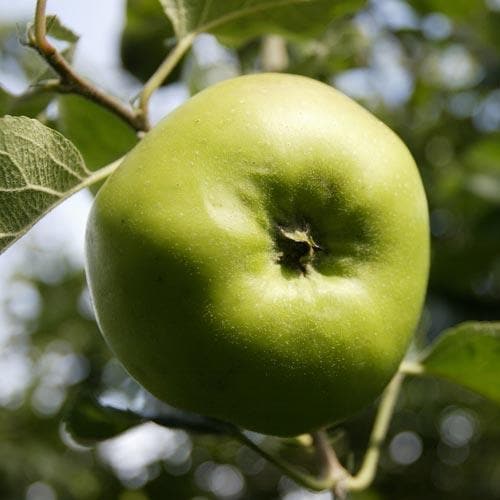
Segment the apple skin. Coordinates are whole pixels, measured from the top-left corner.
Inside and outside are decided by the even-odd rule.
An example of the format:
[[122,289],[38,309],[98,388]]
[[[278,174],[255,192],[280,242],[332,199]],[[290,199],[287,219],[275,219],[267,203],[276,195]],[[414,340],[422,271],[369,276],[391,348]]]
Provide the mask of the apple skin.
[[96,196],[89,220],[86,239],[87,275],[98,322],[108,344],[132,376],[157,397],[174,406],[224,420],[261,433],[285,436],[308,432],[344,419],[373,402],[396,371],[420,317],[427,282],[429,261],[428,205],[416,166],[404,143],[386,126],[352,100],[325,84],[303,77],[281,74],[259,74],[227,80],[199,93],[164,119],[134,148]]

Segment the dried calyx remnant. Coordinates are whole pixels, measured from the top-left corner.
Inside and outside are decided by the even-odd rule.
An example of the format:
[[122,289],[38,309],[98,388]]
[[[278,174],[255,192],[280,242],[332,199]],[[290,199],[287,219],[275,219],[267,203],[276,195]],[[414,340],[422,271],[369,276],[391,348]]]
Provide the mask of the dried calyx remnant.
[[313,239],[309,226],[307,225],[301,228],[287,228],[280,226],[276,227],[275,241],[278,251],[278,263],[284,268],[304,275],[308,273],[308,268],[312,263],[318,251],[323,250]]

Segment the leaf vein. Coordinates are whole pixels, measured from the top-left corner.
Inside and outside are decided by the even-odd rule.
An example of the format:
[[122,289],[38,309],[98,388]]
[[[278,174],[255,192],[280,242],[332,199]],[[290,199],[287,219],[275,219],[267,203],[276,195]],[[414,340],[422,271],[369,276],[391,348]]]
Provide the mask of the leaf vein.
[[[43,151],[43,153],[49,157],[54,163],[60,167],[65,171],[71,175],[75,177],[80,181],[83,181],[85,178],[81,176],[75,171],[70,167],[53,156],[52,152],[48,151],[43,145],[37,142],[32,138],[13,132],[11,134],[17,137],[30,143]],[[29,184],[29,181],[26,182]]]
[[228,13],[203,25],[198,26],[193,32],[194,35],[209,31],[225,23],[260,11],[264,11],[268,9],[289,5],[303,3],[311,3],[318,0],[282,0],[280,1],[270,1],[270,2],[252,6]]

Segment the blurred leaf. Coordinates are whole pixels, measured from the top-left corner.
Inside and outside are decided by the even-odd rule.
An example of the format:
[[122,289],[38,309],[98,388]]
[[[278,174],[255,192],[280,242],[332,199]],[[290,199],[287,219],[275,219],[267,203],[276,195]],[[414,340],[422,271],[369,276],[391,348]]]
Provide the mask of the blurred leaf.
[[123,156],[136,144],[138,139],[134,130],[111,112],[92,102],[79,96],[65,95],[59,97],[59,115],[57,123],[58,130],[71,140],[81,153],[88,168],[92,170],[102,167]]
[[484,12],[486,15],[487,11],[484,7],[484,0],[455,0],[451,1],[447,0],[410,0],[409,2],[417,11],[428,13],[441,12],[454,18],[466,19],[470,16],[471,12],[479,10]]
[[335,17],[354,11],[364,4],[364,0],[279,0],[272,2],[268,0],[180,0],[160,0],[165,12],[172,22],[176,35],[181,38],[191,33],[209,32],[218,36],[227,44],[238,45],[253,37],[264,34],[275,33],[294,39],[302,39],[314,36],[322,31]]
[[62,24],[57,16],[53,15],[46,16],[46,26],[47,34],[59,40],[64,41],[71,43],[75,43],[79,40],[79,35],[75,34],[73,31]]
[[288,44],[288,49],[290,60],[288,71],[295,74],[300,74],[329,83],[333,75],[338,74],[353,67],[366,65],[367,61],[365,60],[368,41],[358,26],[353,23],[347,23],[342,19],[330,24],[321,36],[310,40],[292,42]]
[[444,224],[452,226],[449,237],[446,233],[442,238],[436,239],[433,244],[433,253],[431,283],[433,289],[456,300],[465,300],[472,303],[478,301],[486,304],[497,305],[500,295],[500,269],[498,236],[500,232],[500,210],[493,211],[475,219],[466,214],[457,214],[443,210],[439,217],[445,219]]
[[97,399],[89,393],[83,392],[79,392],[68,403],[65,416],[63,420],[66,430],[72,437],[77,442],[87,446],[93,445],[97,442],[112,438],[143,422],[142,418],[132,412],[101,405]]
[[[121,40],[121,56],[124,67],[137,78],[142,81],[146,81],[153,73],[170,51],[169,43],[174,41],[175,36],[171,22],[164,14],[161,6],[158,0],[127,0],[126,11],[126,21]],[[179,77],[182,64],[178,64],[165,83],[176,81]]]
[[500,175],[500,133],[495,133],[484,137],[474,143],[464,154],[464,160],[468,167],[476,171],[496,173]]
[[155,415],[147,414],[143,415],[129,410],[120,409],[101,404],[96,397],[86,390],[81,390],[75,394],[73,398],[68,404],[64,421],[66,429],[77,442],[88,445],[114,437],[137,425],[150,421],[167,428],[184,429],[192,432],[206,434],[234,434],[235,428],[231,425],[217,420],[192,413],[179,410],[162,404],[159,412]]
[[163,410],[156,415],[151,415],[145,418],[159,425],[169,428],[173,428],[184,429],[194,433],[222,435],[231,435],[236,434],[236,428],[231,424],[215,419],[201,415],[177,409],[163,404]]
[[42,59],[35,51],[20,42],[19,28],[14,25],[0,27],[0,62],[2,65],[2,74],[5,69],[7,74],[14,75],[16,79],[27,85],[35,80],[48,67]]
[[48,105],[55,95],[51,92],[47,92],[41,89],[34,88],[22,94],[18,95],[11,94],[0,87],[0,116],[6,114],[18,116],[37,117]]
[[79,189],[90,173],[86,168],[79,152],[64,136],[33,119],[22,117],[6,116],[0,119],[0,252],[5,249],[22,235],[49,210]]
[[[430,14],[441,13],[447,16],[458,25],[460,29],[456,29],[455,33],[460,38],[465,39],[472,49],[479,40],[482,45],[492,43],[497,45],[500,40],[499,34],[500,22],[500,13],[498,9],[494,4],[494,0],[490,2],[483,0],[410,0],[411,6],[418,12],[422,14]],[[486,54],[482,53],[484,59]]]
[[471,172],[465,181],[465,186],[467,190],[486,201],[500,206],[500,134],[496,133],[485,137],[474,143],[464,154],[464,162]]
[[0,86],[0,115],[3,115],[8,113],[8,111],[12,97],[12,95]]
[[428,186],[432,205],[438,210],[432,210],[433,230],[434,235],[431,283],[433,288],[452,297],[494,304],[498,302],[500,295],[500,254],[499,247],[500,221],[500,153],[498,132],[477,136],[463,126],[457,127],[452,123],[448,125],[449,135],[455,129],[463,131],[464,135],[453,139],[454,147],[459,149],[456,160],[447,167],[436,168],[434,177]]
[[467,322],[445,331],[429,349],[421,361],[424,368],[424,373],[445,378],[470,389],[500,404],[500,323],[472,322]]
[[466,181],[466,188],[472,193],[484,200],[500,205],[500,175],[476,174],[468,177]]
[[221,60],[205,64],[200,63],[199,59],[193,51],[187,58],[186,63],[183,68],[183,78],[189,89],[190,95],[194,95],[202,90],[223,80],[236,77],[241,74],[239,66],[236,61],[226,60]]
[[11,102],[6,114],[19,116],[36,117],[45,110],[54,97],[54,93],[36,89],[34,89],[18,96],[15,96]]
[[[58,16],[54,15],[46,15],[46,34],[61,41],[67,42],[71,44],[75,44],[79,40],[79,36],[75,33],[69,28],[62,24]],[[26,27],[26,38],[30,38],[34,28],[33,22],[29,22]]]

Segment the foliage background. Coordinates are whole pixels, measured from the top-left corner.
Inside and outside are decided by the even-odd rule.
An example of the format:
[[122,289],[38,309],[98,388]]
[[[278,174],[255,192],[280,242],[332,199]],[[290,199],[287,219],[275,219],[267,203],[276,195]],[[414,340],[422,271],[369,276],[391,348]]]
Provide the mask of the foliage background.
[[[231,440],[174,431],[147,424],[89,449],[72,443],[61,424],[66,401],[81,387],[98,392],[104,401],[142,411],[154,409],[159,404],[129,379],[107,350],[93,320],[83,276],[81,251],[84,219],[91,197],[88,193],[73,199],[2,256],[0,290],[0,498],[8,500],[101,499],[139,500],[174,499],[329,499],[329,494],[313,494],[299,488],[256,455]],[[500,1],[494,0],[419,1],[371,0],[353,16],[333,20],[319,35],[288,40],[286,71],[307,75],[331,84],[363,103],[403,137],[417,160],[429,196],[433,242],[432,271],[428,299],[416,345],[423,346],[446,327],[467,319],[498,319],[500,294]],[[389,435],[376,482],[368,492],[354,496],[361,499],[495,499],[500,497],[500,410],[480,397],[447,383],[429,379],[407,381]],[[33,95],[28,99],[14,99],[10,93],[24,91],[46,70],[33,53],[18,43],[19,29],[8,15],[0,21],[0,113],[35,115],[70,138],[81,150],[90,168],[100,167],[128,150],[135,140],[132,133],[112,116],[75,96]],[[85,31],[75,58],[80,71],[124,96],[132,96],[171,47],[172,30],[155,1],[111,2],[127,16],[112,12],[115,22],[103,21],[121,37],[105,47],[92,15],[85,16]],[[221,79],[269,67],[262,53],[263,38],[249,38],[241,46],[223,45],[211,35],[202,35],[152,103],[155,120],[193,93]],[[373,414],[372,408],[331,432],[342,459],[356,465],[365,447]],[[269,440],[268,444],[293,461],[308,460],[294,443]],[[10,2],[1,0],[4,12]]]

